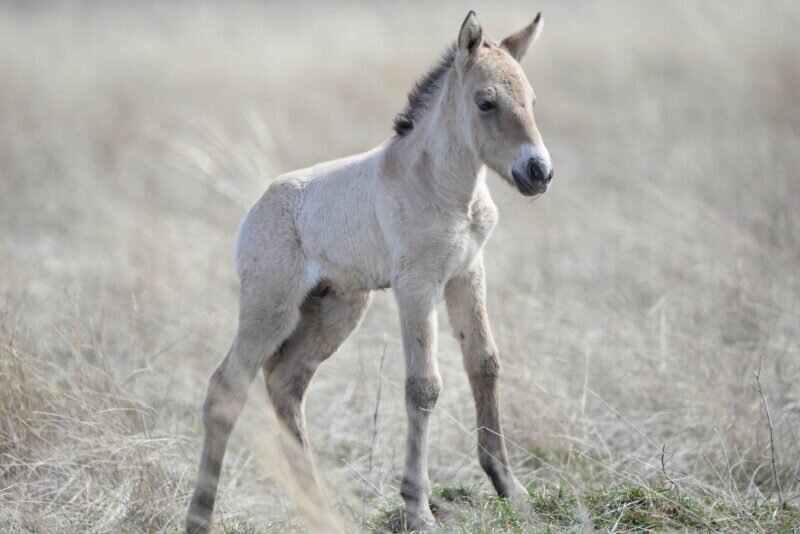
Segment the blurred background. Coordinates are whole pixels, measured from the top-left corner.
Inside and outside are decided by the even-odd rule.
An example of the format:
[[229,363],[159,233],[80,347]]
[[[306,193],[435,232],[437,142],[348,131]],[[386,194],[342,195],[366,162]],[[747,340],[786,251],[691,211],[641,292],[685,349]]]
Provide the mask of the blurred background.
[[[544,12],[545,32],[522,64],[538,97],[535,115],[557,170],[550,193],[531,203],[491,174],[488,180],[501,220],[486,250],[489,312],[503,363],[502,398],[509,449],[518,476],[534,493],[560,489],[578,498],[574,516],[554,519],[543,514],[496,522],[497,509],[480,505],[492,489],[477,464],[474,410],[461,358],[441,308],[439,362],[445,386],[431,426],[430,475],[436,487],[468,487],[470,502],[442,517],[441,530],[494,531],[604,525],[587,492],[623,487],[649,492],[678,487],[677,507],[725,511],[722,522],[694,525],[712,531],[753,501],[775,502],[779,495],[796,510],[800,488],[800,179],[800,4],[785,2],[504,2],[500,3],[8,2],[0,11],[0,531],[173,531],[181,527],[196,470],[202,432],[199,413],[207,379],[235,333],[238,286],[232,261],[234,233],[247,208],[279,173],[372,148],[391,135],[391,123],[412,84],[453,40],[467,11],[475,8],[487,34],[498,40]],[[338,515],[355,530],[384,530],[399,500],[405,433],[402,350],[392,294],[379,293],[362,325],[320,370],[306,400],[310,435],[318,466]],[[228,449],[215,521],[225,532],[302,529],[291,493],[282,489],[276,426],[259,379]],[[766,415],[754,374],[758,369],[773,428],[772,452]],[[757,517],[738,529],[768,529]]]

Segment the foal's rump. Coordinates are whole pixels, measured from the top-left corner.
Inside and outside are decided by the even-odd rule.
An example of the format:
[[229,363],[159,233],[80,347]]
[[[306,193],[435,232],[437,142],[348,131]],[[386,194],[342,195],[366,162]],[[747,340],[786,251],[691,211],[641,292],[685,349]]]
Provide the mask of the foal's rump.
[[294,214],[302,189],[299,181],[280,178],[270,184],[266,191],[250,208],[241,222],[236,236],[235,249],[236,266],[240,279],[244,280],[256,272],[263,273],[264,269],[297,268],[296,263],[300,252]]

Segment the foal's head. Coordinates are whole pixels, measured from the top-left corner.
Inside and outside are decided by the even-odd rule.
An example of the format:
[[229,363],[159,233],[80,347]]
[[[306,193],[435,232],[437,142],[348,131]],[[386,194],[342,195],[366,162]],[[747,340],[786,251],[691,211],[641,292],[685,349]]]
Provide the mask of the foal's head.
[[554,175],[550,157],[535,123],[533,111],[536,97],[519,63],[529,48],[539,37],[544,23],[540,14],[526,27],[496,44],[484,34],[474,12],[470,12],[463,24],[458,37],[455,61],[459,82],[458,86],[460,118],[468,137],[468,141],[484,163],[514,185],[524,196],[543,194]]

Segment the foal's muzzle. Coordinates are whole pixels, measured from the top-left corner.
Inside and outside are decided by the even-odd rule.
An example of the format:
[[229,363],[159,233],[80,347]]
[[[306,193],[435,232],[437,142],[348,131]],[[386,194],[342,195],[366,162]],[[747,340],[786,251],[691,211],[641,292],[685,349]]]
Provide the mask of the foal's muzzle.
[[512,169],[512,175],[515,183],[519,191],[526,196],[531,196],[543,193],[547,190],[548,185],[552,179],[553,175],[553,171],[552,167],[539,158],[533,157],[526,162],[523,170]]

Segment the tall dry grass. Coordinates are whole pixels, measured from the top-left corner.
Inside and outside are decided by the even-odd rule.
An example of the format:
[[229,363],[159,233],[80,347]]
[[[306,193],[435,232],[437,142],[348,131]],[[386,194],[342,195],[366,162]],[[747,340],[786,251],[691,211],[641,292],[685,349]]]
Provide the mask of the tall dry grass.
[[[0,285],[3,299],[0,327],[0,529],[14,531],[170,531],[180,526],[195,472],[201,432],[198,411],[207,377],[234,334],[237,288],[232,266],[232,238],[243,211],[278,173],[369,148],[384,139],[411,83],[454,37],[467,7],[455,5],[89,3],[6,4],[0,8]],[[555,3],[472,6],[495,38],[518,28],[541,8],[548,22],[544,35],[524,65],[538,95],[537,118],[556,165],[555,187],[543,199],[529,203],[494,178],[490,182],[502,219],[486,251],[491,317],[504,364],[502,393],[511,454],[524,483],[575,488],[668,484],[660,462],[682,491],[730,503],[775,495],[767,426],[753,373],[759,368],[775,431],[775,463],[786,500],[797,505],[800,426],[800,217],[799,40],[800,9],[790,1],[768,3]],[[310,433],[321,472],[341,516],[356,525],[397,504],[404,441],[403,362],[391,294],[380,294],[361,328],[319,372],[307,399]],[[236,529],[243,518],[262,528],[300,528],[271,447],[278,429],[265,413],[265,395],[257,383],[228,453],[216,518],[224,528]],[[445,387],[430,430],[432,478],[438,484],[486,484],[476,462],[473,410],[458,351],[443,325],[439,356]],[[380,359],[385,350],[381,402],[373,425]]]

